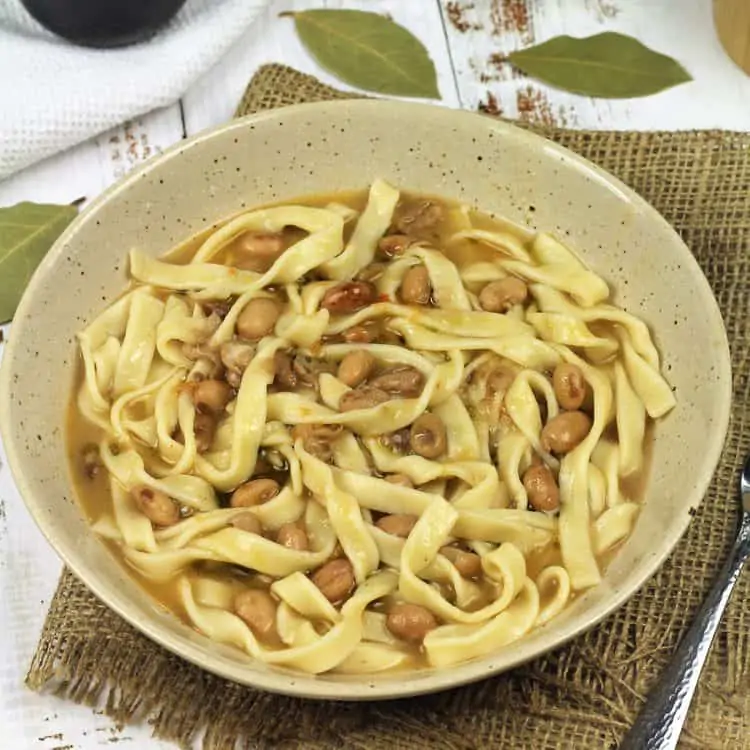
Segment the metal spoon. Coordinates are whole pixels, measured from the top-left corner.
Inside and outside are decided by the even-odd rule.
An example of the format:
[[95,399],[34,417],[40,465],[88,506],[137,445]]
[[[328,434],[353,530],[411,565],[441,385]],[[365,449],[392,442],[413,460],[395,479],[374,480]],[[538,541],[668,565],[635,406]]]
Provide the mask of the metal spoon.
[[701,672],[721,618],[732,591],[750,554],[750,458],[748,456],[740,478],[740,489],[742,514],[737,534],[728,558],[714,582],[712,588],[658,683],[649,695],[643,708],[636,721],[619,746],[619,750],[673,750],[676,746]]

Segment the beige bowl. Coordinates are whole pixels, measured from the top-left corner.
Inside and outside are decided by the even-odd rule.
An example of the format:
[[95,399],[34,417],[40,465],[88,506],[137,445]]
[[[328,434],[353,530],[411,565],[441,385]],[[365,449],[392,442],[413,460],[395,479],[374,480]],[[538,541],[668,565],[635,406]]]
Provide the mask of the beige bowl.
[[[67,565],[107,604],[145,634],[181,656],[226,678],[267,690],[316,698],[367,699],[403,696],[447,688],[501,672],[552,649],[595,624],[631,596],[661,565],[689,524],[690,510],[700,503],[719,457],[728,421],[731,380],[728,347],[720,314],[707,282],[685,244],[654,210],[623,184],[576,155],[548,141],[488,117],[407,103],[353,101],[296,106],[236,121],[182,143],[133,172],[97,199],[62,235],[35,274],[16,314],[0,377],[0,424],[12,471],[33,518]],[[613,286],[618,303],[650,323],[664,358],[666,375],[675,388],[679,406],[657,428],[652,473],[643,509],[633,534],[608,569],[602,583],[580,597],[560,616],[522,640],[487,657],[449,669],[416,671],[376,677],[308,676],[263,665],[230,648],[212,643],[160,608],[138,586],[89,529],[76,502],[67,470],[64,447],[64,416],[77,354],[73,336],[122,290],[126,280],[126,253],[134,245],[155,256],[208,224],[247,207],[316,192],[365,187],[378,176],[406,188],[447,196],[524,223],[533,212],[533,225],[558,232]]]

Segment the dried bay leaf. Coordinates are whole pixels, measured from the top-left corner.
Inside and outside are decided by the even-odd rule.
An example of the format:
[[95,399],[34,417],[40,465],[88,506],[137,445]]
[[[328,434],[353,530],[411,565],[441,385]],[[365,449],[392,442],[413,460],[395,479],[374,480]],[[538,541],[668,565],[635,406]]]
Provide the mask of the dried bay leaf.
[[508,61],[521,71],[548,84],[567,91],[601,98],[626,98],[647,96],[691,80],[689,73],[674,59],[650,49],[632,37],[614,32],[606,32],[585,38],[558,36],[540,44],[508,54]]
[[423,98],[440,98],[435,68],[423,44],[407,30],[380,14],[354,10],[310,10],[285,14],[293,16],[297,32],[303,44],[320,65],[341,80],[353,86],[376,93]]
[[38,204],[27,202],[23,202],[12,206],[0,209],[0,323],[6,322],[12,318],[19,301],[34,271],[52,244],[77,214],[76,206],[69,205]]

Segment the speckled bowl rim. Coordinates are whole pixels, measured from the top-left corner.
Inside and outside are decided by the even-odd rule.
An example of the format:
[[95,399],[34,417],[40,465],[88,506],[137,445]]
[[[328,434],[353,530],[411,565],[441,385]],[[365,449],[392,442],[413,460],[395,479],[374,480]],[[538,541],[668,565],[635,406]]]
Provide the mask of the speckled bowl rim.
[[[21,440],[16,440],[10,422],[10,384],[18,345],[11,332],[0,366],[0,429],[8,461],[18,489],[32,518],[61,559],[100,600],[142,633],[170,651],[204,669],[232,681],[267,691],[307,698],[351,701],[398,698],[430,693],[470,683],[509,670],[556,649],[595,626],[631,598],[662,566],[688,527],[692,516],[688,514],[668,526],[660,548],[639,565],[637,572],[603,604],[594,607],[576,622],[568,622],[548,640],[532,649],[523,649],[523,639],[517,642],[518,648],[503,653],[502,663],[491,665],[496,653],[448,668],[411,673],[406,681],[397,674],[370,683],[365,674],[360,681],[325,681],[310,675],[282,670],[264,672],[248,671],[240,660],[235,667],[225,668],[192,643],[179,644],[154,621],[139,621],[131,610],[132,605],[104,574],[88,566],[77,545],[60,540],[54,524],[41,514],[42,500],[35,497],[20,469]],[[16,321],[32,316],[40,280],[64,258],[65,247],[78,230],[80,219],[126,190],[140,178],[180,151],[210,140],[219,134],[243,131],[253,124],[300,114],[341,116],[343,108],[349,113],[374,107],[391,107],[399,121],[407,121],[411,115],[420,116],[430,109],[435,125],[465,124],[466,118],[475,118],[479,124],[487,115],[423,104],[384,100],[347,100],[301,104],[262,112],[229,122],[177,143],[135,169],[100,194],[60,236],[35,272],[16,311]],[[689,249],[660,213],[623,182],[586,159],[548,139],[492,117],[493,127],[525,142],[530,149],[541,148],[620,192],[633,204],[668,231],[683,250],[683,260],[712,303],[705,311],[713,329],[720,333],[722,349],[717,376],[714,428],[699,464],[691,465],[695,478],[691,504],[695,508],[702,502],[720,457],[728,427],[731,403],[731,361],[724,323],[710,285]]]

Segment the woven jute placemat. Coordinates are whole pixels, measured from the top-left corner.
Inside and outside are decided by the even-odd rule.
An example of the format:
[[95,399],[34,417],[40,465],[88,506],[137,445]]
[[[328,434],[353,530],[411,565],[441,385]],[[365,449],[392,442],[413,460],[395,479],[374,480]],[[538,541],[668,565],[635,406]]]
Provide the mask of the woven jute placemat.
[[[558,651],[504,675],[437,695],[387,702],[336,704],[295,699],[259,692],[224,681],[177,658],[141,635],[98,601],[69,571],[63,573],[26,680],[32,690],[52,690],[74,701],[100,705],[119,722],[150,720],[155,734],[187,746],[201,736],[205,750],[245,748],[365,748],[369,750],[498,748],[505,749],[614,748],[633,720],[644,698],[691,620],[726,553],[737,522],[737,468],[750,447],[750,135],[721,132],[647,133],[566,131],[545,129],[544,134],[595,162],[624,180],[660,210],[683,237],[700,263],[718,299],[728,331],[734,376],[734,407],[727,442],[711,488],[675,553],[644,589],[598,627]],[[705,750],[748,750],[750,744],[750,576],[745,576],[729,607],[707,663],[680,746]],[[336,99],[348,96],[292,69],[274,65],[262,68],[251,82],[238,110],[239,115],[307,101]]]

